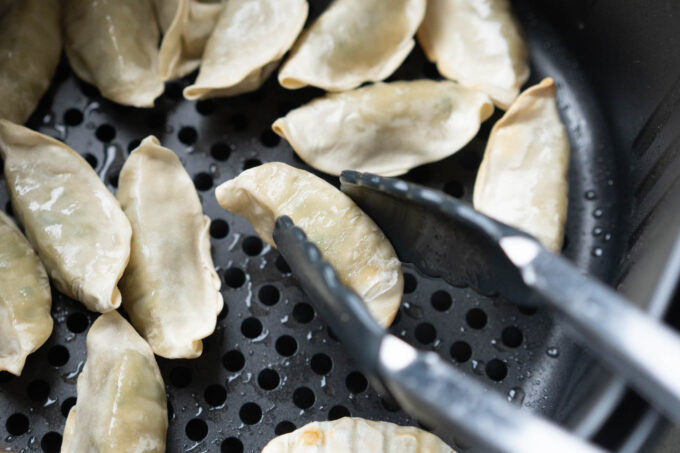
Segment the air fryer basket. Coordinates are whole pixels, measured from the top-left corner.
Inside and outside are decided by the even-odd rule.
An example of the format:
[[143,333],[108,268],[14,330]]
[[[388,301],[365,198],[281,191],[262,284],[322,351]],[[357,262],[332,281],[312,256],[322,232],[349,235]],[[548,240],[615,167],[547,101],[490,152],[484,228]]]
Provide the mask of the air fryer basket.
[[[182,89],[190,79],[169,83],[153,111],[128,108],[103,100],[95,88],[78,80],[63,60],[51,88],[29,122],[30,127],[62,140],[83,155],[113,191],[125,157],[146,135],[153,134],[179,155],[198,188],[205,212],[212,219],[211,234],[215,263],[222,279],[225,304],[216,332],[205,341],[204,354],[197,360],[158,360],[168,393],[169,413],[168,452],[196,451],[257,452],[274,436],[311,422],[350,415],[405,424],[419,423],[376,394],[314,311],[277,251],[263,243],[246,221],[221,209],[214,198],[214,188],[243,170],[273,160],[308,169],[270,129],[271,122],[289,110],[323,93],[313,88],[290,92],[279,87],[274,76],[257,92],[233,98],[195,102],[183,101]],[[600,35],[597,26],[609,18],[596,16],[615,6],[614,14],[633,22],[640,11],[611,2],[586,0],[564,7],[559,1],[514,3],[526,33],[532,60],[532,83],[551,75],[558,84],[560,109],[572,143],[569,212],[564,254],[588,272],[613,283],[622,275],[624,282],[641,280],[638,262],[649,263],[638,243],[655,243],[656,273],[631,291],[646,306],[669,247],[653,240],[671,233],[653,234],[656,216],[677,192],[678,142],[674,142],[641,160],[629,152],[638,116],[612,113],[625,104],[618,96],[629,94],[608,85],[617,73],[598,71],[597,52],[611,51],[606,41],[587,46],[591,37],[613,39],[614,33]],[[523,309],[424,277],[406,264],[404,302],[391,331],[419,347],[433,349],[516,404],[564,423],[583,434],[592,434],[610,413],[624,388],[565,336],[548,313]],[[76,380],[86,358],[85,337],[96,315],[55,291],[53,307],[55,331],[43,347],[29,358],[20,379],[0,372],[0,443],[18,451],[58,451],[66,415],[76,400]],[[492,120],[468,147],[444,162],[417,168],[405,177],[470,201],[475,176]],[[650,121],[633,148],[651,149],[671,117],[678,125],[679,82],[664,99],[667,77],[649,91],[661,90],[661,113],[639,112]],[[439,76],[417,47],[391,80]],[[636,7],[663,16],[663,1],[650,1]],[[0,189],[0,207],[12,214],[5,188]],[[612,63],[631,64],[630,54],[610,56]],[[661,316],[669,300],[657,296],[655,312]],[[328,2],[315,0],[309,3],[314,17]],[[671,231],[677,233],[677,219],[671,219]],[[680,69],[677,57],[668,69]],[[436,432],[452,443],[452,434]],[[625,32],[633,34],[640,28],[632,26]],[[645,28],[657,23],[648,17]]]

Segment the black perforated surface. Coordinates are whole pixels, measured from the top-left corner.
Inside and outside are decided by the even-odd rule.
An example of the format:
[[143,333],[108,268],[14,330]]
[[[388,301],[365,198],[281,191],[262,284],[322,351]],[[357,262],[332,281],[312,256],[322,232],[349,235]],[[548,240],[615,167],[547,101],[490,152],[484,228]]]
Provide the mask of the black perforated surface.
[[[115,191],[118,173],[129,151],[151,133],[179,155],[200,193],[205,212],[212,219],[211,233],[214,260],[223,283],[224,307],[216,332],[205,341],[204,353],[198,360],[158,360],[167,389],[170,416],[167,452],[197,451],[257,452],[273,437],[315,420],[327,420],[349,415],[408,424],[418,423],[382,400],[372,389],[316,315],[276,250],[262,243],[246,221],[221,209],[214,198],[214,188],[243,170],[270,161],[281,161],[303,168],[307,168],[269,128],[273,120],[321,93],[317,90],[285,91],[273,76],[259,92],[228,99],[199,102],[184,102],[180,92],[190,79],[170,83],[152,111],[118,106],[101,98],[96,89],[77,80],[63,61],[53,86],[28,124],[35,129],[60,139],[86,157],[110,188]],[[572,370],[587,359],[552,323],[548,314],[519,308],[423,277],[406,265],[404,303],[391,330],[416,346],[437,351],[514,402],[552,417],[563,418],[584,391],[575,390]],[[615,203],[619,181],[615,180],[611,147],[599,124],[601,120],[585,83],[568,53],[540,20],[520,5],[519,9],[531,44],[534,82],[544,75],[553,75],[559,84],[561,109],[572,140],[572,157],[570,207],[565,253],[582,267],[606,278],[610,274],[617,239]],[[66,415],[76,398],[76,379],[86,359],[85,340],[89,326],[98,315],[54,292],[55,332],[41,349],[29,357],[21,379],[0,372],[0,442],[17,451],[58,451]],[[445,161],[416,169],[405,177],[470,201],[474,178],[492,120],[466,149]],[[417,48],[391,80],[436,76],[436,71]],[[3,180],[0,176],[0,207],[12,214]]]

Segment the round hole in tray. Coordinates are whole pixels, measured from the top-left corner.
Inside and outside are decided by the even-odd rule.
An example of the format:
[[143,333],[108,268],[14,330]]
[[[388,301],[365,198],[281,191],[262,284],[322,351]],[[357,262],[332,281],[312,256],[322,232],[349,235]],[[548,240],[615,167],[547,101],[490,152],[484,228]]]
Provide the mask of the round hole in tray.
[[437,334],[435,327],[429,323],[425,322],[418,325],[415,330],[415,336],[418,341],[423,344],[429,344],[433,342],[436,338]]
[[238,288],[242,286],[245,282],[246,278],[245,273],[241,269],[234,267],[227,269],[224,273],[224,279],[226,284],[230,287],[234,288]]
[[210,173],[202,172],[195,175],[193,179],[194,184],[197,190],[202,191],[207,191],[211,189],[213,185],[213,179]]
[[191,383],[192,377],[190,369],[184,366],[177,366],[173,368],[170,374],[170,381],[172,385],[178,388],[182,388],[186,387]]
[[523,340],[523,333],[518,327],[514,326],[508,326],[503,329],[501,337],[502,341],[506,346],[510,347],[515,348],[521,345]]
[[285,420],[277,424],[274,431],[277,436],[289,433],[294,431],[296,428],[295,424],[289,421]]
[[356,394],[361,393],[367,389],[368,384],[367,380],[361,372],[355,371],[348,374],[346,378],[345,383],[347,388],[351,393]]
[[345,417],[349,417],[350,415],[350,411],[345,407],[341,405],[336,405],[329,410],[328,416],[328,420],[332,421],[335,420]]
[[167,117],[165,113],[161,111],[157,110],[153,110],[148,113],[146,117],[146,121],[147,127],[153,130],[158,130],[164,128],[167,121]]
[[241,325],[241,331],[244,336],[251,339],[257,338],[262,333],[263,329],[262,323],[256,318],[251,317],[244,320]]
[[229,313],[229,306],[225,303],[223,301],[223,307],[221,311],[218,315],[218,319],[221,320],[225,319]]
[[503,380],[507,375],[508,370],[506,364],[502,361],[498,359],[493,359],[486,363],[485,371],[487,375],[491,380],[499,382]]
[[416,290],[417,286],[417,280],[414,275],[413,275],[409,273],[405,273],[403,274],[404,280],[404,293],[408,294],[412,293]]
[[288,264],[285,260],[280,254],[276,259],[275,261],[275,265],[280,272],[284,274],[290,274],[291,270]]
[[275,346],[276,350],[280,355],[285,356],[292,356],[296,352],[298,347],[297,342],[294,338],[288,335],[281,335],[277,340]]
[[68,328],[71,332],[76,333],[82,333],[88,328],[89,324],[89,319],[84,313],[76,312],[69,315],[66,322]]
[[196,111],[200,114],[206,116],[210,115],[214,113],[216,108],[214,100],[210,99],[202,100],[196,103]]
[[275,305],[279,301],[280,297],[280,292],[275,286],[271,285],[265,285],[258,291],[258,298],[264,305],[271,306]]
[[45,402],[49,396],[50,390],[50,386],[43,380],[38,379],[29,383],[27,387],[27,391],[29,398],[33,401],[41,404]]
[[231,153],[230,147],[226,144],[222,142],[217,142],[212,146],[210,151],[211,155],[215,160],[220,161],[226,161],[229,157]]
[[260,142],[266,147],[274,147],[279,144],[281,139],[280,136],[270,129],[266,129],[268,130],[263,131],[260,137]]
[[222,385],[214,384],[207,387],[204,393],[204,396],[207,403],[212,406],[215,407],[221,406],[226,401],[227,395],[226,389]]
[[253,402],[248,402],[242,405],[239,411],[239,416],[242,422],[249,425],[253,425],[258,423],[261,419],[262,415],[262,411],[259,405]]
[[532,307],[518,306],[518,311],[524,315],[528,316],[532,316],[536,314],[538,310],[537,309]]
[[463,363],[467,361],[471,358],[472,352],[472,348],[467,342],[463,341],[457,341],[452,344],[450,351],[450,355],[456,362]]
[[310,362],[311,369],[318,375],[326,375],[331,371],[333,363],[331,358],[327,355],[323,353],[316,353],[312,358]]
[[62,403],[60,408],[61,412],[64,417],[67,417],[69,412],[73,406],[75,406],[77,400],[76,397],[67,397]]
[[70,354],[67,348],[61,345],[55,345],[48,350],[47,359],[49,364],[53,366],[58,367],[65,365],[69,360]]
[[244,171],[258,166],[262,165],[262,163],[259,159],[251,158],[253,159],[248,159],[244,161],[243,168]]
[[28,431],[29,427],[29,420],[27,416],[21,413],[14,413],[7,419],[6,424],[6,429],[9,434],[13,436],[19,436],[24,434]]
[[233,372],[240,371],[244,367],[245,363],[245,359],[243,355],[240,351],[236,350],[232,350],[223,355],[222,360],[223,365],[226,370]]
[[296,406],[301,409],[307,409],[313,406],[315,401],[315,397],[314,393],[310,388],[306,387],[298,387],[293,393],[293,401]]
[[180,142],[184,144],[189,146],[194,144],[198,138],[198,134],[195,128],[190,126],[185,126],[179,129],[178,136]]
[[293,318],[298,322],[302,324],[306,324],[310,322],[314,319],[315,314],[314,310],[310,304],[302,302],[295,305],[292,314]]
[[234,437],[229,437],[222,442],[221,447],[221,453],[243,453],[244,447],[242,443],[238,438]]
[[263,242],[259,237],[255,236],[250,236],[245,238],[242,244],[242,247],[245,253],[250,256],[257,256],[262,252],[263,248]]
[[474,329],[481,329],[486,326],[487,322],[487,315],[482,309],[478,308],[471,308],[466,314],[466,321],[469,326]]
[[205,421],[199,418],[192,419],[186,424],[185,431],[186,434],[189,439],[195,441],[199,441],[204,439],[208,433],[208,427]]
[[56,432],[48,432],[42,437],[41,442],[41,448],[43,452],[48,453],[59,453],[61,448],[62,440],[62,435]]
[[109,124],[101,124],[96,130],[95,135],[100,142],[106,143],[111,142],[116,136],[116,131],[115,127]]
[[217,239],[221,239],[227,236],[229,232],[229,225],[225,220],[221,219],[216,219],[211,221],[210,230],[210,234],[213,238]]
[[248,127],[248,120],[246,116],[242,114],[237,113],[230,116],[227,122],[228,127],[234,131],[239,132],[246,130]]
[[279,374],[275,370],[267,368],[261,371],[258,376],[258,384],[262,389],[267,390],[272,390],[279,386],[280,380]]
[[90,153],[86,153],[83,157],[93,169],[97,169],[96,168],[98,164],[98,160],[96,156]]
[[75,108],[69,108],[64,114],[63,119],[64,123],[68,126],[77,126],[81,124],[84,118],[83,113],[79,110]]
[[432,305],[435,310],[440,311],[446,311],[451,307],[452,303],[452,299],[448,292],[443,290],[439,290],[434,292],[431,296],[430,300]]

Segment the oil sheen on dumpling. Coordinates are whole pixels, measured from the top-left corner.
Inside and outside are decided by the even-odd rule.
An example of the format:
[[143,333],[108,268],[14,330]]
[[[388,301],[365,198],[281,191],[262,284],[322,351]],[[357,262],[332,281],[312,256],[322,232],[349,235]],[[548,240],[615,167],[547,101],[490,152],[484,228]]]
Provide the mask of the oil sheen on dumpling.
[[345,417],[334,421],[322,422],[312,422],[290,433],[275,438],[264,447],[261,453],[310,453],[315,452],[350,453],[366,453],[370,452],[391,453],[456,453],[436,436],[418,428],[398,425],[392,423],[366,420],[361,418],[353,418]]
[[[165,34],[162,41],[159,56],[160,73],[163,80],[170,80],[184,76],[199,67],[205,46],[215,26],[223,6],[224,2],[206,2],[195,0],[182,0],[165,3],[160,0],[155,1],[162,4],[157,12],[161,26]],[[175,9],[167,26],[163,23],[167,20],[168,10],[174,3]]]
[[273,124],[273,131],[288,140],[299,156],[312,167],[337,176],[344,170],[349,169],[389,176],[402,174],[419,165],[439,160],[457,152],[475,136],[480,126],[492,113],[494,108],[488,96],[480,92],[465,88],[452,81],[421,80],[405,82],[379,83],[347,92],[328,94],[290,112]]
[[199,99],[220,96],[231,96],[255,90],[259,88],[275,68],[285,53],[292,45],[304,25],[308,12],[307,0],[229,0],[226,4],[205,49],[198,78],[195,83],[184,90],[184,96],[188,99]]
[[51,334],[53,325],[51,314],[51,293],[47,274],[43,265],[27,240],[9,217],[0,211],[0,371],[7,371],[20,376],[27,356],[41,346]]
[[151,136],[145,139],[138,148],[131,153],[120,174],[117,196],[131,223],[133,232],[130,262],[120,284],[124,306],[133,324],[150,345],[155,353],[167,358],[197,358],[202,352],[202,339],[214,332],[217,316],[224,305],[220,290],[220,283],[211,258],[209,233],[210,219],[203,214],[202,207],[193,183],[175,153],[161,146],[156,138]]
[[437,64],[440,73],[446,77],[457,81],[465,86],[483,91],[489,95],[500,108],[507,109],[517,96],[521,87],[528,79],[529,71],[527,50],[520,27],[515,18],[509,0],[428,0],[426,16],[418,32],[419,41],[429,59]]
[[57,288],[66,295],[80,301],[90,310],[104,312],[117,308],[121,302],[121,296],[116,286],[127,264],[130,252],[131,227],[117,200],[107,189],[89,164],[77,153],[59,141],[21,126],[0,119],[0,155],[4,160],[4,173],[14,212],[24,228],[28,238],[40,257]]
[[0,11],[0,119],[6,119],[21,124],[26,122],[47,89],[55,72],[60,57],[62,45],[60,23],[60,0],[22,0],[0,5],[4,11]]
[[367,304],[369,310],[381,325],[386,326],[391,323],[400,305],[403,291],[403,279],[400,262],[388,240],[373,221],[347,196],[331,185],[313,174],[278,162],[261,165],[243,172],[237,177],[220,185],[216,190],[217,200],[222,207],[247,219],[264,241],[273,246],[272,232],[276,218],[285,215],[291,217],[295,224],[304,230],[310,240],[317,245],[325,258],[336,270],[341,280],[355,291]]
[[561,121],[555,99],[555,86],[552,79],[546,78],[539,84],[524,91],[492,130],[475,184],[473,199],[475,208],[488,215],[533,235],[552,251],[557,252],[561,250],[567,213],[568,193],[567,175],[570,149],[567,133]]
[[414,46],[414,35],[424,16],[426,0],[335,0],[328,8],[301,36],[291,52],[290,56],[282,66],[278,76],[280,84],[285,88],[294,89],[310,85],[330,91],[342,91],[352,89],[368,81],[379,81],[388,77],[398,68]]
[[87,336],[87,359],[77,382],[77,403],[69,413],[64,431],[61,453],[83,453],[88,452],[111,453],[165,453],[166,433],[168,425],[166,395],[163,381],[151,348],[118,312],[113,311],[102,315],[93,323]]
[[158,53],[159,31],[151,0],[63,0],[64,4],[63,25],[66,54],[73,70],[83,80],[96,86],[104,97],[120,104],[138,107],[152,107],[155,99],[164,91],[164,85],[159,72]]

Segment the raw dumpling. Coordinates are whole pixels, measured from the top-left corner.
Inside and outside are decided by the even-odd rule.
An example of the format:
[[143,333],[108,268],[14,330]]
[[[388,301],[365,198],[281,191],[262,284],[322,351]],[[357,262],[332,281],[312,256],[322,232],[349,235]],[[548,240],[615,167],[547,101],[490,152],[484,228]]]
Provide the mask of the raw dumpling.
[[12,3],[0,2],[0,119],[5,119],[22,124],[26,122],[47,89],[55,72],[60,57],[62,45],[60,23],[60,0],[20,0]]
[[383,327],[391,323],[400,305],[403,291],[403,279],[400,262],[388,240],[373,221],[348,197],[325,181],[306,171],[294,168],[282,163],[275,162],[261,165],[241,173],[238,177],[219,186],[216,190],[217,200],[222,207],[247,219],[265,242],[274,246],[272,235],[275,219],[286,214],[296,223],[319,248],[325,258],[336,270],[343,283],[349,286],[367,303],[368,309]]
[[321,452],[344,453],[421,453],[456,453],[436,436],[418,428],[400,426],[392,423],[371,421],[359,418],[352,418],[346,417],[334,421],[324,422],[312,422],[292,432],[275,438],[264,447],[261,453],[314,453]]
[[173,21],[178,14],[180,2],[185,0],[152,0],[153,7],[154,7],[160,28],[160,31],[165,34],[170,27]]
[[211,259],[209,233],[210,219],[203,215],[202,207],[193,183],[174,152],[161,146],[155,137],[149,136],[131,154],[121,171],[117,196],[132,225],[133,232],[130,262],[120,283],[124,306],[134,326],[149,343],[156,354],[168,358],[197,358],[202,352],[202,340],[215,330],[216,318],[223,306],[223,300],[219,291],[221,284]]
[[419,165],[439,160],[457,152],[475,136],[480,126],[493,112],[493,105],[487,95],[461,86],[451,81],[420,80],[408,82],[379,83],[348,92],[328,94],[288,113],[273,124],[273,131],[288,140],[299,156],[312,167],[337,176],[344,170],[349,169],[389,176],[402,174]]
[[27,240],[9,217],[0,212],[0,371],[7,371],[20,376],[27,356],[41,346],[52,333],[53,322],[50,312],[51,304],[51,293],[47,274],[38,257]]
[[121,296],[116,286],[127,264],[130,252],[131,227],[118,202],[83,158],[63,143],[24,127],[0,119],[0,155],[4,160],[4,172],[14,211],[23,226],[30,241],[38,253],[57,288],[66,295],[80,301],[90,310],[104,312],[117,308],[121,302]]
[[[163,38],[159,54],[160,73],[163,80],[170,80],[184,76],[199,67],[206,43],[211,35],[223,6],[222,2],[203,2],[196,0],[181,0],[164,3],[158,11],[161,27],[165,34]],[[168,9],[174,4],[175,8],[168,24],[163,24],[167,19]],[[162,0],[156,0],[156,3],[162,3]]]
[[65,51],[74,72],[83,80],[96,86],[104,97],[120,104],[138,107],[152,107],[156,98],[164,91],[164,85],[159,73],[158,52],[159,32],[151,0],[64,0],[63,26],[65,39]]
[[507,109],[517,96],[521,87],[529,77],[528,54],[520,27],[515,19],[509,0],[429,0],[425,18],[418,32],[418,39],[429,60],[436,62],[439,72],[446,77],[457,81],[463,85],[487,93],[500,108]]
[[205,49],[198,78],[195,83],[184,90],[184,94],[187,99],[200,99],[219,96],[231,96],[255,90],[259,88],[275,68],[285,53],[293,44],[304,25],[308,12],[307,0],[229,0],[223,10]]
[[77,403],[69,413],[64,431],[61,453],[82,453],[87,452],[116,453],[164,453],[168,423],[166,396],[163,380],[151,348],[118,312],[114,311],[102,315],[93,323],[87,336],[87,360],[77,382]]
[[490,216],[533,235],[552,251],[557,252],[561,250],[567,213],[568,191],[567,175],[570,149],[567,133],[561,121],[555,99],[555,86],[552,79],[546,78],[539,84],[528,89],[520,95],[503,117],[493,127],[475,183],[473,199],[475,208]]
[[414,45],[413,37],[425,14],[426,0],[335,0],[321,16],[303,33],[279,71],[279,82],[284,88],[295,89],[310,85],[330,91],[342,91],[352,89],[368,81],[380,81],[391,75],[399,66],[410,52]]

